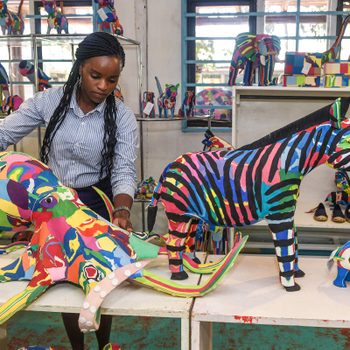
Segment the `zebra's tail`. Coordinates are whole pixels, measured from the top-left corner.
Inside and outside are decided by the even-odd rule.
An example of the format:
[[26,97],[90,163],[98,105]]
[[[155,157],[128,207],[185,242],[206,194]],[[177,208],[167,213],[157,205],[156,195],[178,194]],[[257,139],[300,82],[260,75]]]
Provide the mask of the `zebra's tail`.
[[151,201],[147,209],[147,226],[148,232],[152,232],[156,219],[157,212],[158,208],[158,204],[164,180],[165,180],[166,174],[170,166],[170,163],[165,169],[161,175],[158,183],[155,189],[154,190],[153,195],[151,199]]

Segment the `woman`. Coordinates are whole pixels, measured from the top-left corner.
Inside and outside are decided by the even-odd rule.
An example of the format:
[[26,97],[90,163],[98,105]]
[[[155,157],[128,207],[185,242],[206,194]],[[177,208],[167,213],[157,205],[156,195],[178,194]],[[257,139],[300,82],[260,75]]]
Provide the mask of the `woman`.
[[[130,219],[130,212],[136,187],[136,178],[135,163],[138,145],[138,133],[135,115],[121,101],[115,98],[114,91],[125,62],[124,50],[116,38],[108,33],[97,32],[89,35],[80,43],[76,51],[76,58],[66,84],[62,87],[54,87],[39,93],[21,105],[20,109],[7,117],[0,124],[0,149],[5,150],[8,146],[16,143],[38,126],[45,123],[46,130],[41,151],[41,160],[47,163],[63,184],[77,190],[80,198],[85,204],[108,220],[109,215],[102,200],[92,187],[93,185],[104,191],[114,202],[113,223],[127,230],[132,230]],[[69,339],[74,350],[84,349],[84,335],[80,331],[78,325],[78,314],[70,314],[64,313],[63,319]],[[100,350],[109,342],[112,317],[104,315],[101,319],[100,327],[96,334]]]

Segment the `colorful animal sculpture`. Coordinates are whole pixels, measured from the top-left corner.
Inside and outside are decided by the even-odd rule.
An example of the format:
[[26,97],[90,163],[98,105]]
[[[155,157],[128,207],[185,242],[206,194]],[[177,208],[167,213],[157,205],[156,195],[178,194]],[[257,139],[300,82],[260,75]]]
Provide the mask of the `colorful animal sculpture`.
[[17,13],[9,10],[7,6],[8,0],[0,0],[0,25],[3,36],[7,33],[9,35],[22,35],[24,31],[24,21],[21,15],[21,9],[23,4],[23,0],[20,1],[19,4]]
[[250,144],[231,151],[200,152],[184,154],[168,165],[161,176],[148,209],[148,230],[151,231],[155,222],[158,202],[162,202],[168,220],[169,236],[167,243],[169,251],[170,270],[174,279],[183,279],[187,277],[182,263],[185,238],[197,229],[198,222],[205,222],[213,233],[221,227],[236,227],[250,225],[263,219],[267,221],[274,243],[280,271],[281,282],[287,291],[294,291],[300,288],[293,278],[305,275],[298,267],[297,234],[294,222],[294,217],[301,180],[312,170],[322,164],[326,163],[336,169],[350,167],[350,119],[344,118],[350,99],[337,99],[333,105],[325,107],[278,130]]
[[235,46],[231,60],[228,85],[231,86],[236,84],[236,79],[239,72],[244,70],[243,85],[252,85],[254,81],[256,70],[258,70],[258,84],[265,86],[273,84],[273,73],[276,60],[277,60],[280,49],[280,39],[274,35],[261,34],[257,35],[250,33],[242,33],[237,36]]
[[[26,154],[13,152],[1,152],[0,157],[0,227],[2,231],[25,230],[32,224],[34,228],[34,233],[23,255],[8,265],[0,268],[0,282],[23,280],[29,281],[25,290],[16,295],[0,306],[0,324],[2,324],[18,311],[30,304],[50,287],[57,283],[69,282],[81,287],[86,295],[79,321],[82,332],[99,328],[99,307],[108,293],[124,280],[128,279],[148,287],[173,295],[187,297],[204,295],[214,288],[217,283],[232,265],[238,253],[246,241],[246,237],[221,261],[215,264],[199,265],[189,260],[188,268],[195,272],[215,272],[208,282],[198,286],[187,286],[174,283],[143,268],[152,260],[163,253],[160,247],[141,240],[137,236],[122,229],[103,219],[80,202],[75,191],[62,185],[57,178],[46,165]],[[112,211],[111,203],[106,202]],[[103,198],[107,197],[100,193]]]
[[3,113],[9,114],[18,109],[23,102],[23,99],[18,95],[11,95],[4,99],[2,104],[2,108],[1,108]]
[[339,58],[341,45],[340,45],[348,24],[350,20],[350,15],[348,15],[343,21],[337,38],[333,44],[329,49],[322,53],[318,52],[314,53],[298,52],[286,52],[285,65],[285,75],[300,74],[304,74],[308,76],[321,76],[321,69],[324,63],[335,60],[335,59]]
[[185,96],[183,100],[182,105],[178,113],[179,116],[184,117],[193,117],[194,115],[194,107],[196,103],[195,100],[195,92],[192,90],[188,90],[185,92]]
[[65,34],[69,34],[68,27],[68,21],[67,17],[63,14],[63,1],[61,1],[61,8],[57,8],[56,0],[41,0],[43,6],[48,15],[47,21],[48,25],[46,34],[50,34],[52,29],[56,30],[58,34],[61,34],[63,30]]
[[159,113],[159,117],[161,118],[164,110],[164,117],[168,119],[168,112],[169,110],[171,114],[171,118],[174,118],[177,93],[178,88],[179,84],[176,85],[168,84],[165,85],[165,92],[163,92],[159,79],[156,76],[155,78],[159,95],[157,101]]
[[[35,84],[35,68],[33,63],[27,60],[21,60],[19,64],[19,71],[22,75],[26,77],[34,84]],[[49,83],[50,77],[40,68],[39,67],[37,71],[38,79],[38,91],[42,91],[46,88],[50,88],[51,86]]]
[[350,241],[348,241],[341,247],[339,247],[332,252],[329,258],[328,263],[329,270],[335,262],[337,266],[337,275],[333,283],[335,286],[339,287],[346,288],[346,282],[350,280],[350,273],[349,275],[350,267]]
[[234,148],[232,144],[225,140],[213,134],[213,132],[209,129],[207,129],[204,135],[206,137],[202,140],[202,144],[204,145],[203,151],[212,151],[221,149],[229,150],[233,150]]
[[145,91],[143,94],[142,109],[144,110],[147,104],[151,103],[153,106],[149,113],[148,114],[144,113],[144,114],[146,117],[155,118],[155,113],[154,100],[155,96],[154,92],[150,91]]
[[114,4],[114,0],[94,0],[98,7],[96,11],[97,13],[97,30],[100,31],[112,33],[112,34],[123,35],[124,31],[116,12]]

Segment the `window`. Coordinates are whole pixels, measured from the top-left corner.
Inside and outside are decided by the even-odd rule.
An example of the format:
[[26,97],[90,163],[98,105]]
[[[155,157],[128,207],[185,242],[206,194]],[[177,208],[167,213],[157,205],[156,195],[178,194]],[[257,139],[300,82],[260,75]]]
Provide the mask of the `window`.
[[[323,52],[333,44],[342,22],[342,15],[350,10],[350,1],[318,0],[262,0],[258,1],[242,0],[211,1],[207,0],[183,0],[183,40],[187,43],[183,46],[182,85],[182,96],[188,90],[194,91],[196,96],[195,114],[194,118],[188,118],[186,126],[190,127],[207,126],[207,121],[203,120],[209,115],[213,116],[211,126],[227,128],[231,126],[231,88],[227,86],[231,58],[235,43],[235,38],[239,33],[248,32],[256,34],[270,34],[277,35],[281,41],[281,50],[279,54],[279,60],[275,68],[275,76],[283,74],[285,53],[289,51],[310,52]],[[341,59],[348,59],[350,52],[349,40],[347,36],[350,30],[348,29],[342,42]],[[242,83],[242,73],[237,78],[237,85]]]

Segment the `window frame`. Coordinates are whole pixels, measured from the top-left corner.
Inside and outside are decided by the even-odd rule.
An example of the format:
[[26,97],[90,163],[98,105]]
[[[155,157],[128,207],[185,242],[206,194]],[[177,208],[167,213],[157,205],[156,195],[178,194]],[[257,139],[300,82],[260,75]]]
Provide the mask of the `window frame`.
[[[295,40],[296,47],[295,51],[299,52],[299,44],[300,40],[308,40],[327,39],[331,44],[337,36],[343,19],[343,15],[350,14],[350,7],[348,11],[344,8],[344,0],[337,0],[335,11],[328,10],[324,11],[311,12],[301,11],[301,0],[296,0],[297,10],[292,12],[274,12],[258,11],[258,6],[264,6],[264,0],[259,1],[249,0],[222,0],[218,1],[208,0],[182,0],[182,46],[181,89],[181,102],[187,90],[195,90],[196,86],[204,85],[195,83],[196,75],[196,64],[201,62],[195,59],[195,54],[196,40],[203,40],[195,35],[196,18],[201,15],[195,13],[196,6],[218,6],[222,5],[233,6],[250,6],[251,11],[247,14],[238,12],[233,15],[240,15],[249,16],[249,25],[250,31],[254,34],[260,34],[258,27],[264,27],[262,23],[265,17],[281,15],[279,17],[294,16],[296,29],[295,36],[284,36],[280,38],[284,39]],[[336,32],[330,35],[324,36],[305,37],[300,35],[299,29],[300,17],[310,16],[312,17],[321,15],[326,16],[326,22],[331,17],[330,24],[333,24]],[[183,132],[190,132],[196,131],[201,132],[206,129],[208,122],[205,118],[195,117],[199,120],[189,120],[185,119],[183,123]],[[231,132],[231,121],[226,123],[211,121],[210,125],[218,132]],[[205,86],[228,86],[225,82],[224,84],[205,84]],[[222,106],[226,109],[232,109],[232,106]],[[215,15],[215,10],[208,15]],[[231,37],[225,37],[225,39],[234,39]],[[331,30],[333,25],[330,25]]]

